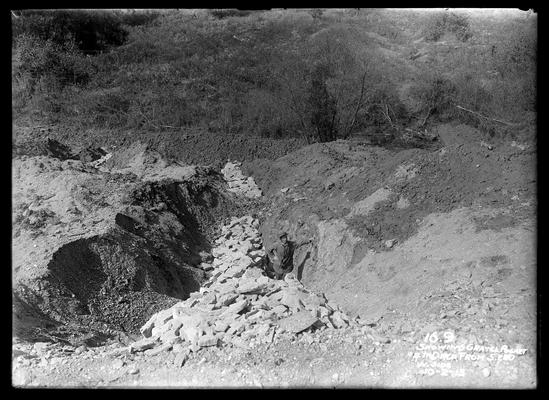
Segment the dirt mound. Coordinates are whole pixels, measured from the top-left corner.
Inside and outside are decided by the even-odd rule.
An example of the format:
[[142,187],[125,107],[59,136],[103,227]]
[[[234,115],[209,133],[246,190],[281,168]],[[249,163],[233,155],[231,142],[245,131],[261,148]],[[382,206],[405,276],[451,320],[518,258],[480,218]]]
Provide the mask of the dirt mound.
[[135,174],[139,178],[144,181],[159,181],[167,179],[187,179],[194,175],[196,171],[195,166],[186,165],[176,162],[168,162],[161,154],[154,150],[152,150],[148,144],[139,142],[134,142],[130,146],[119,149],[108,154],[111,157],[105,157],[105,161],[101,163],[100,170],[110,172]]
[[141,168],[145,165],[150,164],[154,164],[157,162],[161,162],[165,163],[157,152],[149,151],[147,144],[137,141],[126,147],[113,152],[113,156],[103,164],[107,168],[116,169],[137,168]]
[[[25,157],[13,159],[13,250],[14,292],[20,301],[55,321],[105,332],[117,330],[133,333],[155,312],[187,297],[190,292],[197,290],[205,274],[197,265],[200,261],[200,252],[209,250],[209,240],[214,233],[218,222],[231,215],[237,215],[250,205],[244,203],[236,204],[225,192],[225,184],[219,174],[208,168],[197,168],[193,177],[142,181],[134,174],[109,173],[75,160],[62,161],[49,157]],[[23,316],[29,314],[17,309],[16,314]]]
[[28,138],[23,140],[15,141],[12,152],[12,157],[25,156],[47,156],[59,159],[60,160],[79,160],[83,162],[91,162],[99,159],[108,153],[102,148],[97,148],[92,146],[88,146],[78,151],[73,151],[69,146],[49,137],[44,139],[36,138]]
[[[436,321],[438,314],[421,310],[433,305],[433,300],[424,300],[453,280],[462,288],[483,284],[497,291],[509,304],[491,307],[493,315],[509,324],[527,324],[526,316],[532,313],[532,297],[516,299],[516,282],[521,282],[521,290],[534,290],[535,253],[532,248],[532,226],[535,213],[535,152],[531,145],[519,147],[511,141],[492,141],[470,127],[445,125],[438,128],[445,146],[438,150],[414,149],[399,150],[368,146],[344,141],[307,146],[272,162],[260,160],[244,163],[244,172],[253,176],[270,201],[262,217],[262,233],[267,247],[276,240],[276,232],[284,228],[296,242],[312,238],[315,245],[308,258],[296,272],[307,287],[324,292],[350,312],[398,331],[395,315],[416,322],[418,326]],[[492,258],[508,260],[494,268],[482,261]],[[295,252],[294,260],[303,259],[306,248]],[[533,341],[532,331],[521,336],[523,340]],[[512,315],[503,316],[507,311],[505,307],[513,308]]]
[[[315,213],[322,219],[346,216],[357,235],[368,241],[369,246],[381,251],[385,241],[392,239],[402,241],[416,233],[419,222],[427,215],[437,212],[448,212],[459,207],[482,206],[500,207],[520,204],[535,197],[535,155],[532,147],[521,150],[509,142],[494,144],[491,150],[481,145],[485,137],[474,129],[468,128],[469,137],[462,138],[465,127],[440,126],[439,131],[445,142],[449,136],[455,141],[437,151],[418,149],[395,150],[342,141],[326,144],[317,144],[305,147],[273,162],[260,160],[244,163],[245,174],[253,175],[261,189],[279,202],[271,211],[284,220],[287,216],[284,209],[300,210],[297,214]],[[358,211],[362,203],[372,203],[369,212]],[[387,190],[386,196],[376,201],[376,193]],[[285,194],[280,191],[285,188],[290,188]],[[454,128],[458,134],[451,136]]]
[[41,142],[49,138],[54,139],[68,146],[77,153],[86,148],[103,148],[110,152],[123,150],[132,147],[139,141],[139,148],[157,152],[169,163],[177,161],[185,165],[214,165],[220,168],[228,160],[251,160],[259,158],[273,160],[298,149],[306,144],[305,140],[297,138],[265,138],[249,135],[200,131],[199,129],[175,131],[153,132],[117,131],[95,129],[89,130],[77,130],[72,126],[59,125],[47,132],[25,127],[15,126],[13,134],[14,155],[48,155],[37,150]]
[[191,135],[164,135],[156,137],[150,142],[162,155],[168,158],[177,160],[185,164],[212,165],[224,164],[228,160],[251,160],[259,158],[275,159],[289,153],[306,144],[304,140],[291,138],[279,139],[264,138],[245,135],[211,133],[209,132]]

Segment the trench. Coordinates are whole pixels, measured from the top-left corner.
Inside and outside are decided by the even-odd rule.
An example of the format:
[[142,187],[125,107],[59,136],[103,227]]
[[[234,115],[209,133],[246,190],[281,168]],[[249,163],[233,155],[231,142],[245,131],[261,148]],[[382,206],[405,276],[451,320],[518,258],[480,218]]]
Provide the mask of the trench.
[[33,307],[46,318],[66,326],[76,327],[78,331],[94,332],[108,339],[120,334],[135,335],[139,333],[139,328],[155,313],[189,297],[191,293],[197,291],[208,278],[208,273],[201,267],[201,263],[211,252],[211,241],[223,221],[230,217],[241,215],[250,210],[245,198],[236,198],[227,192],[227,186],[220,174],[212,170],[205,169],[189,180],[182,182],[175,181],[143,182],[130,193],[127,206],[117,213],[108,230],[101,234],[72,241],[57,249],[47,264],[48,275],[37,287],[16,293],[21,303]]

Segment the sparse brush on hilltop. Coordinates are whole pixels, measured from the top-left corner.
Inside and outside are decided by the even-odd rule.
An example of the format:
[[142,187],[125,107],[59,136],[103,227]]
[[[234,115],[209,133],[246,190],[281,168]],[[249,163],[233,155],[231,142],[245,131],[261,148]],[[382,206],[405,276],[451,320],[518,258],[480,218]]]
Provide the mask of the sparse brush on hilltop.
[[472,35],[470,25],[468,20],[465,16],[452,12],[442,11],[444,12],[438,12],[430,17],[425,28],[425,36],[427,40],[437,41],[447,33],[452,33],[461,41],[466,42]]
[[[158,13],[84,12],[65,11],[49,12],[30,11],[12,18],[13,29],[12,56],[12,103],[15,119],[23,116],[86,128],[128,129],[154,131],[202,128],[221,133],[246,133],[271,137],[299,136],[311,142],[346,138],[357,132],[396,131],[413,119],[424,125],[440,118],[458,118],[482,126],[491,118],[518,121],[525,112],[535,112],[536,17],[517,19],[487,28],[472,17],[456,13],[441,12],[425,16],[415,13],[391,17],[391,10],[324,11],[320,10],[256,11],[227,9],[198,13],[174,11]],[[413,69],[402,48],[409,48],[419,33],[433,45],[447,33],[453,34],[463,46],[440,58],[435,48],[428,49],[435,56],[430,63],[417,64]],[[421,106],[417,113],[404,107],[400,86],[414,82],[413,94]],[[475,113],[455,109],[456,104]],[[480,38],[489,38],[481,47]],[[485,120],[473,113],[487,115]]]
[[[493,134],[505,134],[508,128],[514,128],[531,122],[531,117],[536,111],[536,88],[537,22],[533,17],[498,19],[498,23],[490,22],[489,16],[475,15],[468,16],[449,13],[438,14],[432,17],[435,21],[454,21],[453,25],[466,26],[468,44],[454,46],[435,66],[435,70],[446,83],[443,87],[438,85],[431,79],[424,79],[417,85],[421,90],[438,91],[446,100],[437,107],[446,109],[445,118],[452,120],[459,120]],[[459,32],[454,31],[459,41],[464,39]],[[433,27],[428,25],[427,32]]]

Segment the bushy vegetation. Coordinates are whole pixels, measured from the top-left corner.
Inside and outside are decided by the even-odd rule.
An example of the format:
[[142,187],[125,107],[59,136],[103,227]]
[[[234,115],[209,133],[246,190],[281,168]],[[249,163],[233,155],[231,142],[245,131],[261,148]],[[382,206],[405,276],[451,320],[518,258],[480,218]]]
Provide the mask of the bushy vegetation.
[[214,9],[209,11],[212,16],[219,19],[230,17],[243,17],[249,15],[252,11],[248,10],[232,9]]
[[34,11],[30,10],[12,14],[12,105],[15,112],[22,113],[26,107],[42,115],[46,115],[55,119],[65,115],[67,108],[72,107],[73,93],[93,82],[100,72],[97,62],[97,54],[123,44],[128,35],[128,27],[149,23],[157,17],[157,13],[129,13],[98,11]]
[[[14,107],[21,111],[25,105],[52,118],[62,115],[65,120],[76,119],[82,124],[93,126],[142,129],[164,129],[186,127],[201,127],[222,132],[246,132],[275,137],[301,135],[311,141],[327,141],[346,136],[370,123],[387,126],[389,119],[372,118],[372,114],[398,109],[397,98],[389,93],[389,86],[379,86],[379,72],[375,70],[375,62],[363,51],[358,51],[361,43],[351,41],[353,33],[344,27],[329,27],[314,18],[291,16],[275,20],[264,20],[239,10],[211,10],[212,18],[196,18],[178,12],[157,17],[156,23],[130,28],[125,43],[97,56],[86,56],[69,35],[63,43],[22,32],[14,40]],[[38,84],[45,81],[52,83],[48,87]],[[374,106],[385,107],[376,112]]]
[[425,36],[427,40],[437,41],[447,33],[451,33],[455,35],[458,40],[465,42],[471,38],[472,34],[468,18],[462,15],[453,12],[441,11],[431,16],[427,22],[425,30]]
[[415,18],[419,31],[423,36],[427,31],[426,39],[437,40],[452,29],[447,28],[450,21],[458,21],[451,24],[463,27],[466,36],[467,44],[457,44],[466,37],[458,35],[459,30],[454,30],[457,43],[450,38],[448,43],[432,51],[432,57],[437,56],[436,60],[427,62],[423,71],[415,80],[413,94],[422,107],[420,123],[425,122],[424,117],[429,116],[428,121],[447,120],[457,120],[477,127],[491,134],[503,134],[517,127],[532,122],[532,116],[536,111],[536,85],[537,21],[534,15],[504,18],[500,16],[455,14],[446,11],[432,14],[423,20],[425,27],[421,27],[421,18]]
[[457,87],[453,82],[439,73],[428,72],[420,78],[420,83],[413,87],[412,95],[415,96],[423,107],[424,116],[420,125],[423,126],[429,117],[436,116],[440,119],[444,119],[448,114],[449,110],[451,113],[452,102],[456,97]]
[[[328,141],[365,131],[397,131],[414,118],[423,125],[432,121],[457,118],[479,121],[475,115],[456,109],[456,105],[497,118],[519,116],[526,110],[535,111],[536,24],[517,22],[506,27],[507,31],[492,47],[467,47],[449,54],[446,65],[428,66],[416,77],[412,94],[422,107],[415,116],[404,107],[399,89],[404,77],[370,33],[374,32],[384,40],[405,43],[407,32],[375,10],[334,14],[317,9],[300,11],[266,13],[232,9],[223,9],[200,13],[174,11],[163,13],[77,12],[28,12],[13,18],[12,71],[12,102],[15,117],[29,115],[37,119],[94,128],[149,130],[203,128],[223,134],[232,132],[275,137],[299,135],[310,141]],[[446,12],[429,17],[432,24],[426,27],[435,41],[445,32],[453,32],[459,40],[474,41],[477,29],[466,17]]]
[[125,42],[128,35],[127,26],[136,26],[146,24],[157,18],[158,12],[138,12],[105,11],[99,10],[94,11],[64,10],[49,11],[33,10],[24,10],[12,19],[12,30],[14,38],[25,34],[34,36],[45,41],[49,41],[62,46],[71,40],[83,52],[88,54],[106,50],[114,46],[118,46]]

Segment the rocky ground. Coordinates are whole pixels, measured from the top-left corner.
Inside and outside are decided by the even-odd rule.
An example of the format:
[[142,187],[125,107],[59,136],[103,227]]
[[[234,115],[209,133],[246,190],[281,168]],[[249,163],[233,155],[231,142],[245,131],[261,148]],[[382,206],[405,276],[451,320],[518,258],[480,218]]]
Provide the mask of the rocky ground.
[[[439,126],[435,143],[423,148],[383,148],[349,140],[304,147],[275,160],[238,158],[212,160],[216,167],[196,167],[182,161],[168,161],[148,144],[133,143],[114,151],[92,147],[75,151],[52,140],[17,149],[13,162],[13,224],[14,328],[12,381],[15,386],[84,387],[483,387],[531,388],[537,385],[536,369],[535,144],[526,138],[500,140],[484,137],[468,126]],[[297,242],[311,239],[311,243],[295,250],[293,273],[279,282],[264,275],[262,256],[282,228]]]
[[[14,384],[34,386],[57,386],[168,387],[175,386],[198,387],[355,387],[449,386],[516,387],[533,375],[531,354],[523,347],[484,346],[482,338],[465,334],[458,328],[450,329],[435,325],[419,330],[408,323],[400,335],[384,335],[379,327],[356,318],[352,320],[323,296],[310,292],[290,273],[282,282],[266,277],[260,267],[262,258],[261,239],[257,231],[258,221],[249,216],[233,220],[222,229],[211,254],[204,254],[203,268],[209,272],[209,280],[186,300],[153,315],[141,329],[143,338],[126,346],[114,345],[91,348],[84,346],[76,348],[41,342],[30,344],[14,343]],[[446,360],[440,360],[441,354],[446,354]]]

